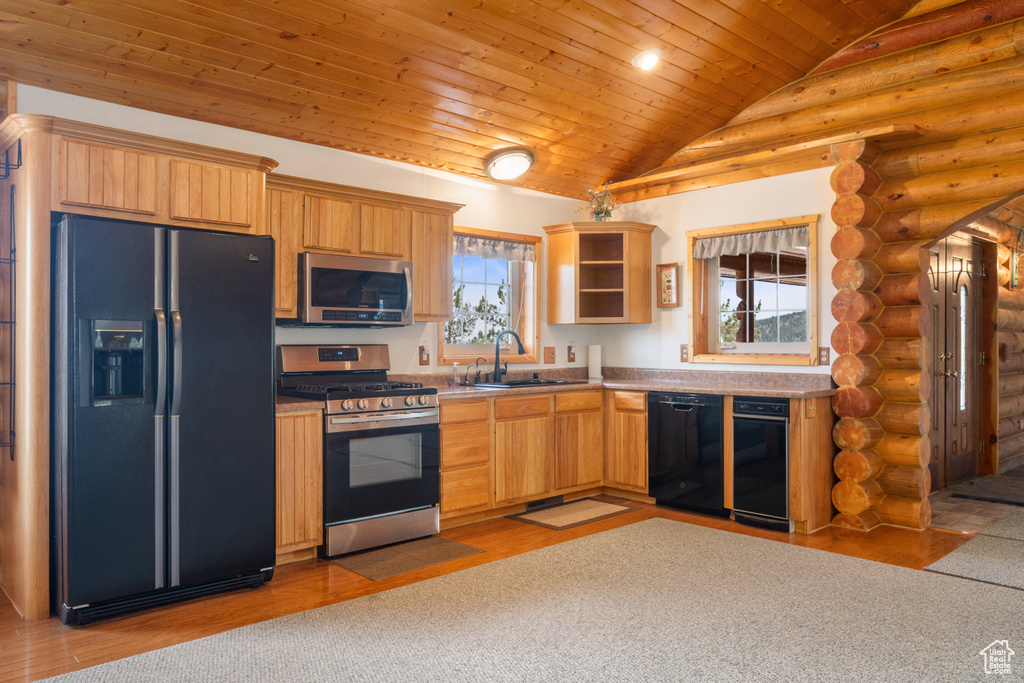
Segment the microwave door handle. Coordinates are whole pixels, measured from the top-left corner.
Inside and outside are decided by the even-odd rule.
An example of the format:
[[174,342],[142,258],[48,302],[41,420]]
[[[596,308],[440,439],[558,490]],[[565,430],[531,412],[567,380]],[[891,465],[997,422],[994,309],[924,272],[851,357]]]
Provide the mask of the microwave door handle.
[[406,306],[403,315],[403,319],[412,323],[413,317],[413,297],[414,299],[413,282],[412,267],[407,265],[404,269],[406,280],[406,293],[407,291]]

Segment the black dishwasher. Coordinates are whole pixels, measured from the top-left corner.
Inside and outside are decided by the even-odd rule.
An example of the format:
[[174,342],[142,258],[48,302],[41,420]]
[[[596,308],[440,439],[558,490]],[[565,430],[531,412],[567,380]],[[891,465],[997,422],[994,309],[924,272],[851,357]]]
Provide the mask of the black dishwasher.
[[723,448],[723,402],[721,396],[694,394],[651,392],[648,396],[648,436],[649,494],[658,504],[726,517],[729,512],[724,507]]
[[735,520],[745,524],[784,531],[792,531],[792,526],[789,520],[789,489],[788,485],[789,445],[789,400],[781,398],[751,397],[736,396],[733,401],[733,507]]

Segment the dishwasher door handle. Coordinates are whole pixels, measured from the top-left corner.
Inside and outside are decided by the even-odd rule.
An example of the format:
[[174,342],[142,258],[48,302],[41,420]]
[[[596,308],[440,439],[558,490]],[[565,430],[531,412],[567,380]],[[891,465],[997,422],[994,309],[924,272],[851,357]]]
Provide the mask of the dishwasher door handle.
[[690,412],[694,410],[694,408],[699,407],[695,405],[679,404],[676,403],[662,402],[662,405],[667,405],[676,411],[681,412]]

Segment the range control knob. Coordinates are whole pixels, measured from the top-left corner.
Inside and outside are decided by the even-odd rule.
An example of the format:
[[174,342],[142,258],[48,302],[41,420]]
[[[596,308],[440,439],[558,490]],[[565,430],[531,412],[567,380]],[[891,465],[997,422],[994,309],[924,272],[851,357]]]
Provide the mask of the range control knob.
[[393,401],[391,397],[384,397],[381,401],[381,406],[385,408],[389,408],[393,405]]
[[406,406],[411,406],[415,405],[416,401],[416,398],[412,396],[407,396],[404,401]]
[[357,403],[357,407],[360,409],[366,409],[368,406],[368,400],[364,398],[360,399],[358,399]]
[[430,401],[430,399],[428,395],[422,395],[418,397],[418,401],[420,405],[427,405]]
[[352,400],[346,399],[341,402],[341,406],[343,410],[351,410],[353,406]]

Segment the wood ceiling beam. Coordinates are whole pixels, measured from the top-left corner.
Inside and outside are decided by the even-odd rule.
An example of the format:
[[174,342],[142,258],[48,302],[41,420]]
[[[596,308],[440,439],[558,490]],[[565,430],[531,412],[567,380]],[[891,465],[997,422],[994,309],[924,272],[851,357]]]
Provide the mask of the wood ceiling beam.
[[639,178],[610,184],[609,188],[619,201],[628,202],[651,197],[641,191],[665,185],[676,184],[687,181],[708,183],[704,187],[726,184],[712,180],[719,176],[728,176],[730,182],[735,182],[736,173],[745,173],[750,177],[766,177],[779,174],[778,168],[791,173],[793,168],[806,169],[830,165],[829,151],[832,145],[859,140],[882,144],[918,138],[925,132],[919,127],[907,125],[891,125],[822,138],[812,139],[783,146],[764,147],[739,153],[669,167]]

